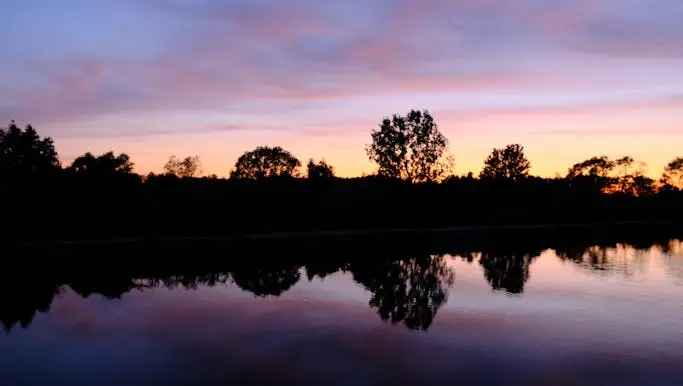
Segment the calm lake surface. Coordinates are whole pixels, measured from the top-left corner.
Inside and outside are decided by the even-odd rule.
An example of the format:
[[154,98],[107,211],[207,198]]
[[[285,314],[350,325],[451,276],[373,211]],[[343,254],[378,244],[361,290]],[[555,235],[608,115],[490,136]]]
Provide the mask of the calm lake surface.
[[3,273],[3,309],[0,314],[0,386],[109,385],[386,385],[454,384],[463,385],[683,385],[683,244],[678,240],[632,245],[625,243],[568,245],[554,248],[474,248],[469,251],[399,257],[313,259],[302,262],[276,259],[193,273],[143,273],[67,276],[53,280],[49,274]]

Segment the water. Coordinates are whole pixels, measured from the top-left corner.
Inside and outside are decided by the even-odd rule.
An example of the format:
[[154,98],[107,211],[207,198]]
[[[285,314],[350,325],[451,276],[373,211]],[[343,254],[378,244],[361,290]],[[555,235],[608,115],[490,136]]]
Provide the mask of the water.
[[683,385],[683,244],[676,240],[634,246],[624,243],[546,248],[474,248],[461,254],[429,254],[397,258],[320,258],[297,263],[294,259],[266,259],[222,269],[188,273],[114,273],[98,277],[79,275],[52,280],[52,275],[5,274],[0,343],[0,384],[5,386],[32,385],[408,385],[431,384],[493,385]]

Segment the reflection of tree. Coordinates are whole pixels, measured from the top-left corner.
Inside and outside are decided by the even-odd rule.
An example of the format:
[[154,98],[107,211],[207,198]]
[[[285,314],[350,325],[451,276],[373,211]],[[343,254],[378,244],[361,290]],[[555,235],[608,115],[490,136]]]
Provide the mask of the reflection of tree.
[[32,321],[38,311],[43,313],[48,312],[54,297],[59,293],[59,286],[52,284],[38,283],[31,283],[27,286],[14,280],[0,282],[0,322],[7,333],[18,323],[25,329]]
[[606,242],[600,245],[585,245],[581,248],[576,248],[569,254],[565,248],[557,248],[556,253],[560,259],[570,261],[592,273],[606,276],[617,274],[624,276],[630,276],[638,272],[642,272],[647,269],[648,262],[651,256],[650,253],[653,249],[659,252],[666,253],[665,250],[671,245],[667,242],[661,243],[653,242],[641,242],[629,244],[610,242]]
[[[548,247],[554,248],[557,256],[598,274],[607,275],[615,273],[628,275],[646,264],[652,250],[665,254],[663,263],[667,273],[679,284],[683,283],[683,242],[640,237],[625,244],[614,238],[592,239],[583,235],[579,237],[551,239],[536,237],[531,240],[507,238],[486,239],[477,244],[463,243],[448,244],[443,248],[422,249],[397,247],[369,249],[335,250],[326,250],[323,259],[316,248],[310,255],[302,254],[295,258],[285,253],[277,260],[254,258],[239,262],[226,262],[217,269],[204,266],[174,266],[170,267],[140,266],[123,267],[94,274],[87,269],[58,270],[51,274],[38,277],[14,271],[6,271],[0,278],[0,324],[7,332],[16,325],[28,326],[39,311],[47,312],[60,287],[68,285],[83,298],[97,293],[109,298],[117,298],[134,289],[166,287],[172,289],[178,287],[190,289],[233,282],[242,289],[260,297],[279,296],[294,286],[301,279],[301,267],[305,267],[308,279],[323,278],[336,272],[350,272],[355,280],[371,292],[369,304],[383,320],[403,324],[409,328],[425,330],[430,327],[440,307],[446,303],[449,287],[453,284],[454,274],[442,256],[430,257],[434,253],[446,253],[457,256],[470,263],[477,261],[483,269],[485,278],[494,290],[503,290],[513,294],[522,293],[529,276],[530,264]],[[417,257],[402,259],[386,258],[396,255],[398,251]]]
[[683,285],[683,254],[670,254],[663,257],[663,262],[665,270],[668,274],[674,281],[678,285]]
[[320,262],[308,263],[305,265],[307,277],[309,281],[313,280],[316,276],[323,280],[327,276],[335,273],[339,271],[348,271],[348,264],[339,262],[331,261],[324,261]]
[[534,257],[540,254],[530,254],[518,252],[482,252],[479,262],[484,269],[484,274],[486,279],[494,290],[504,290],[513,294],[518,294],[524,292],[524,286],[529,277],[529,266]]
[[442,256],[431,257],[424,256],[402,260],[386,261],[380,264],[374,263],[351,263],[351,269],[354,279],[374,294],[369,303],[371,307],[376,309],[383,320],[389,320],[393,323],[403,322],[408,328],[425,330],[429,328],[438,310],[447,300],[448,289],[452,286],[454,279],[454,273],[446,264]]
[[141,287],[155,287],[162,286],[171,289],[181,286],[187,289],[197,289],[201,286],[205,286],[212,287],[221,284],[226,284],[229,280],[229,273],[217,272],[211,272],[209,273],[190,273],[178,274],[171,276],[160,278],[150,278],[139,280],[138,281]]
[[117,299],[133,289],[140,287],[132,278],[124,275],[116,275],[112,276],[102,275],[84,275],[75,280],[71,281],[69,285],[74,292],[85,298],[93,294],[99,294],[109,299]]
[[279,296],[297,283],[300,278],[299,266],[288,266],[284,267],[276,266],[247,266],[236,269],[232,273],[232,279],[241,289],[251,292],[257,296],[263,297],[268,296]]

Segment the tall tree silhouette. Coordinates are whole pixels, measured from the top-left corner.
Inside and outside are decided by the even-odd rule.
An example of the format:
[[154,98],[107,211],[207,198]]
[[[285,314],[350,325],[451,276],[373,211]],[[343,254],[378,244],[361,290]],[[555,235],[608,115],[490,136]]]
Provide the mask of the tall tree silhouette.
[[412,182],[421,182],[434,181],[444,177],[450,168],[450,160],[446,155],[447,146],[448,142],[444,135],[440,132],[434,119],[428,111],[419,111],[411,110],[406,116],[394,115],[392,119],[385,118],[377,129],[371,132],[372,143],[366,147],[366,151],[369,159],[378,164],[378,174],[386,177],[403,179]]
[[43,176],[54,173],[60,169],[60,165],[57,154],[52,139],[48,137],[42,139],[33,127],[29,124],[24,131],[12,121],[8,128],[4,129],[0,129],[0,176],[7,177],[20,177]]
[[272,147],[262,146],[243,154],[237,161],[234,169],[231,173],[231,178],[236,179],[246,179],[257,180],[272,177],[287,177],[296,176],[297,170],[301,165],[300,161],[289,152],[278,146]]
[[516,144],[511,144],[502,149],[494,149],[485,161],[483,170],[480,174],[480,178],[494,180],[503,180],[518,181],[529,176],[530,163],[525,156],[523,146]]

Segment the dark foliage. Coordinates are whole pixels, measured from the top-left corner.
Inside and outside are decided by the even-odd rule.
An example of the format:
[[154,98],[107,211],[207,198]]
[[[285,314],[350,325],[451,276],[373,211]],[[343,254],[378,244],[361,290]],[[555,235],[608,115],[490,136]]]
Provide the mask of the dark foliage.
[[44,177],[56,174],[60,168],[60,164],[51,138],[41,138],[30,124],[23,130],[12,121],[8,128],[4,129],[0,129],[0,178],[6,181],[11,180]]
[[164,166],[164,170],[166,174],[173,175],[180,178],[187,177],[194,177],[201,174],[201,164],[200,160],[198,156],[188,156],[183,159],[179,159],[175,156],[171,156],[167,162]]
[[316,162],[312,159],[310,159],[307,165],[307,175],[308,179],[316,181],[326,181],[335,178],[334,168],[323,160]]
[[[527,176],[522,148],[515,146],[500,151],[502,160],[516,160],[513,167],[503,167],[502,179],[452,176],[441,182],[412,183],[404,180],[379,176],[356,178],[332,178],[332,168],[324,162],[309,163],[310,178],[293,178],[299,161],[281,148],[260,148],[241,157],[234,174],[241,178],[191,177],[179,178],[175,174],[140,176],[132,172],[133,164],[127,155],[108,153],[98,156],[88,153],[78,158],[66,170],[54,169],[59,166],[50,139],[41,140],[33,130],[12,128],[9,135],[3,130],[4,144],[20,143],[16,138],[28,138],[32,146],[4,145],[6,149],[19,149],[29,155],[19,157],[11,151],[12,159],[33,161],[11,165],[38,164],[44,166],[28,167],[18,166],[11,174],[24,174],[33,177],[17,180],[6,176],[0,180],[0,198],[3,220],[0,224],[0,237],[10,241],[54,239],[68,240],[155,237],[162,235],[186,237],[331,230],[408,229],[427,229],[478,225],[547,224],[640,221],[645,222],[677,222],[683,213],[683,192],[670,185],[657,189],[654,182],[633,169],[633,160],[627,157],[612,162],[606,157],[594,158],[574,166],[566,178],[543,178]],[[674,161],[666,171],[674,179],[678,163]],[[31,173],[35,170],[54,170],[48,173]]]
[[76,158],[71,165],[67,168],[67,172],[71,173],[75,175],[91,177],[101,177],[105,178],[117,175],[128,174],[132,173],[134,164],[130,160],[129,156],[123,153],[115,156],[113,152],[108,152],[99,156],[95,156],[89,152]]
[[510,181],[514,182],[519,181],[528,177],[531,166],[524,153],[524,149],[521,145],[515,144],[511,144],[502,149],[494,149],[485,161],[483,169],[479,177],[485,180]]
[[673,190],[678,190],[683,188],[683,157],[678,157],[667,164],[661,181],[664,185],[666,189]]
[[434,119],[428,111],[423,112],[412,110],[406,116],[394,115],[392,119],[385,118],[379,127],[371,133],[372,143],[366,147],[366,151],[370,159],[378,165],[378,175],[385,177],[405,180],[411,182],[423,182],[436,181],[447,175],[450,165],[446,155],[447,141],[444,135],[440,132]]
[[297,170],[301,165],[300,161],[287,151],[279,147],[257,147],[255,150],[247,152],[239,157],[231,174],[231,179],[256,180],[262,180],[266,178],[279,177],[292,177],[297,175]]

